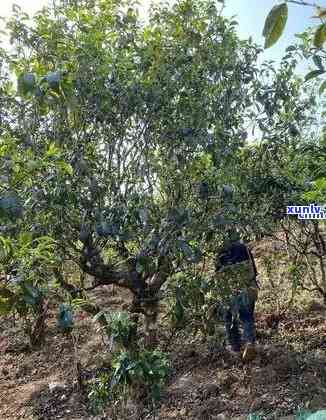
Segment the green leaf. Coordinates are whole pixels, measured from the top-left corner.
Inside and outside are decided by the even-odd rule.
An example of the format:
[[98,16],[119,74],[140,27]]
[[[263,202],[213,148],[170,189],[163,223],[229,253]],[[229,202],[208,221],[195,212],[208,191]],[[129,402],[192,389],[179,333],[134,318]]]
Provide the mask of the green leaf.
[[319,89],[319,95],[322,95],[326,89],[326,79],[321,85]]
[[247,418],[247,420],[262,420],[262,417],[258,414],[250,414]]
[[20,246],[28,246],[32,243],[33,239],[33,234],[32,236],[31,232],[22,232],[19,236],[19,240]]
[[105,311],[103,310],[99,312],[92,318],[93,323],[94,322],[97,322],[99,319],[103,317],[106,318],[106,314],[107,315]]
[[35,171],[40,168],[40,163],[38,161],[34,160],[28,160],[26,163],[26,167],[29,171],[33,172],[31,171]]
[[56,143],[50,143],[49,147],[46,153],[46,157],[51,157],[51,158],[55,157],[59,157],[60,155],[60,149],[54,144]]
[[282,4],[274,6],[267,16],[264,27],[263,31],[263,35],[265,38],[265,49],[269,48],[276,43],[281,36],[285,28],[288,16],[288,7],[286,3],[282,3]]
[[315,47],[321,49],[323,46],[326,40],[326,23],[322,23],[316,30],[313,42]]
[[313,414],[307,419],[311,420],[322,420],[326,418],[326,410],[320,410]]
[[12,311],[13,307],[12,302],[8,299],[6,299],[0,298],[0,315],[7,315]]
[[324,70],[324,66],[323,66],[321,57],[317,55],[314,55],[313,58],[313,60],[315,64],[318,68],[318,69],[323,70]]
[[72,308],[74,309],[78,309],[83,305],[87,304],[89,302],[85,299],[79,298],[74,298],[76,299],[72,299],[71,304]]
[[[2,236],[0,236],[0,261],[3,261],[10,257],[13,248],[12,243],[9,238],[5,238]],[[0,201],[1,203],[1,199]]]
[[60,172],[67,174],[71,176],[73,175],[73,170],[72,166],[68,163],[64,161],[60,161],[56,163],[59,168]]
[[297,49],[297,47],[293,45],[292,45],[288,47],[287,47],[285,51],[288,52],[296,51]]
[[325,72],[325,70],[314,70],[310,72],[305,76],[305,81],[308,81],[319,76],[320,75],[324,74]]

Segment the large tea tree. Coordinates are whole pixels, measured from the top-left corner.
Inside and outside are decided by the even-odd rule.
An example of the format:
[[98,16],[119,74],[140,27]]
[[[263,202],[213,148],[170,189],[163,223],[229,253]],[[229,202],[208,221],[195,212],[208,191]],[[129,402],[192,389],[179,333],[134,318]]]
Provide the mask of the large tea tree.
[[[72,261],[93,278],[93,283],[81,287],[88,290],[103,285],[115,284],[131,291],[134,297],[132,311],[144,314],[149,324],[155,321],[160,290],[171,274],[185,264],[197,262],[205,250],[202,245],[205,231],[218,232],[214,222],[223,209],[223,201],[230,191],[217,176],[225,170],[233,155],[245,142],[245,128],[253,114],[257,72],[256,63],[259,49],[249,42],[239,40],[235,32],[235,22],[224,19],[212,1],[179,0],[172,8],[161,6],[152,7],[148,24],[142,23],[132,2],[90,0],[75,2],[62,2],[37,14],[31,21],[17,8],[7,25],[12,46],[9,52],[1,51],[0,162],[2,176],[0,190],[3,237],[15,239],[18,232],[28,232],[31,250],[37,237],[50,237],[54,240],[56,263],[53,272],[63,288],[77,297],[79,289],[64,276],[64,267]],[[2,270],[8,272],[15,266],[19,271],[19,260],[10,263],[2,260]],[[208,186],[204,178],[213,172],[215,182]],[[215,197],[208,207],[208,196]]]

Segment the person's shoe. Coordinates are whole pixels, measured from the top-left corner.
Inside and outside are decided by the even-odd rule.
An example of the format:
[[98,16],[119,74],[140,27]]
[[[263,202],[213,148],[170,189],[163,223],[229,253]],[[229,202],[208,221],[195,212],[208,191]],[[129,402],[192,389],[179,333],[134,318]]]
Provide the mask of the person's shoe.
[[254,360],[256,358],[257,354],[255,344],[247,343],[249,344],[246,344],[242,357],[243,362],[250,362]]

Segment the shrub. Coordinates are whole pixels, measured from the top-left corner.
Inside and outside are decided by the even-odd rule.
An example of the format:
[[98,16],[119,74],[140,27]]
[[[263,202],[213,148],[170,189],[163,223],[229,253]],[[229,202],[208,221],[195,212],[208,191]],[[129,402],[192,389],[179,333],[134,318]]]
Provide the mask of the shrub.
[[88,394],[91,410],[97,412],[102,409],[109,403],[113,404],[119,402],[125,402],[129,394],[134,399],[143,401],[148,405],[152,405],[154,409],[156,403],[160,397],[162,388],[170,372],[170,365],[166,354],[156,350],[154,351],[145,351],[137,353],[132,353],[125,351],[118,352],[112,362],[112,368],[109,374],[101,375],[90,387],[90,391]]
[[93,317],[93,322],[104,318],[105,323],[102,329],[109,338],[110,340],[110,350],[120,348],[130,349],[132,346],[132,344],[136,345],[134,338],[136,333],[136,327],[135,323],[130,318],[129,314],[126,312],[115,312],[109,313],[105,311],[101,311]]

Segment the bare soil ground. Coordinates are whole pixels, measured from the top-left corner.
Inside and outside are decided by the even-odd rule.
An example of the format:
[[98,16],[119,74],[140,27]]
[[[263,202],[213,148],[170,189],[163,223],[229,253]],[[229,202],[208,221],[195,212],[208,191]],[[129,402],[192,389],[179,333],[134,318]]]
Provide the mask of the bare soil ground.
[[[191,337],[180,334],[170,344],[168,350],[171,356],[173,371],[156,412],[156,419],[201,420],[245,419],[249,413],[260,413],[267,419],[291,418],[300,406],[315,410],[326,408],[326,308],[317,300],[308,299],[304,306],[290,311],[275,323],[269,306],[259,305],[256,318],[259,347],[258,357],[249,364],[245,364],[227,352],[221,343],[210,342],[199,337]],[[9,319],[1,318],[0,333],[0,420],[28,419],[32,420],[55,419],[73,420],[100,419],[110,419],[110,407],[102,415],[94,416],[90,414],[86,394],[76,389],[75,362],[76,358],[71,338],[58,330],[54,310],[48,320],[46,342],[39,350],[30,350],[18,324]],[[93,375],[107,364],[110,356],[94,324],[81,316],[75,325],[79,333],[78,355],[85,377]],[[119,309],[124,306],[127,296],[123,295],[112,295],[107,287],[96,291],[97,295],[109,307]],[[130,420],[153,419],[153,414],[138,410],[131,402],[120,418],[126,418]],[[260,295],[265,296],[272,294],[269,284],[264,282]],[[168,333],[162,330],[161,347],[165,346]]]

